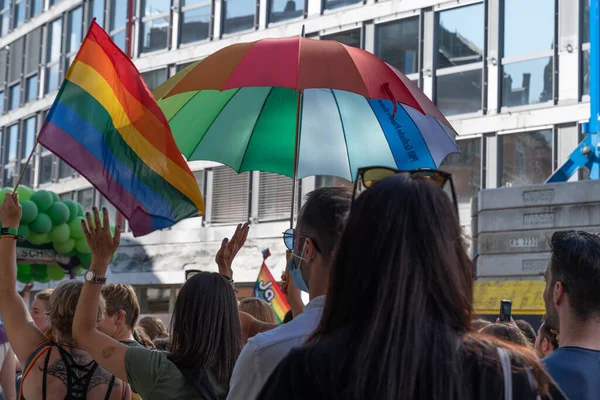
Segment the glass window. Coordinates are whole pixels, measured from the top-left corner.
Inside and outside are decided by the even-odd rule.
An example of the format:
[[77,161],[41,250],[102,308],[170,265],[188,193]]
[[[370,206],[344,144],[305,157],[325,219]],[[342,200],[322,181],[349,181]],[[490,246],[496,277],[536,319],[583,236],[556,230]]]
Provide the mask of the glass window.
[[62,0],[50,0],[50,6],[54,5],[61,1]]
[[461,7],[445,11],[439,13],[438,38],[438,68],[442,68],[473,63],[482,61],[483,57],[484,39],[484,5],[482,3],[469,6]]
[[474,139],[457,140],[457,144],[462,154],[450,154],[444,161],[439,169],[452,173],[458,202],[460,206],[466,206],[470,205],[471,198],[481,190],[481,138],[472,138]]
[[126,41],[126,35],[125,30],[123,30],[119,32],[112,35],[111,34],[111,38],[116,45],[122,50],[125,51]]
[[113,31],[118,29],[125,28],[127,20],[127,1],[119,0],[111,0],[111,9],[110,30]]
[[181,31],[181,37],[180,42],[184,44],[207,39],[209,38],[209,34],[211,15],[211,5],[192,9],[182,12],[181,22],[182,20]]
[[589,51],[584,51],[582,54],[582,93],[585,95],[589,95],[590,91],[590,62]]
[[92,188],[91,188],[83,190],[77,192],[77,200],[82,206],[85,211],[91,211],[92,207],[95,205],[94,198],[94,189]]
[[30,102],[36,100],[38,96],[38,75],[36,74],[26,79],[26,97],[25,101]]
[[6,10],[2,10],[2,12],[0,15],[0,36],[6,36],[8,33],[10,29],[10,9],[4,9]]
[[67,39],[67,53],[69,53],[77,51],[82,41],[83,33],[83,10],[81,6],[69,13],[69,33]]
[[33,149],[35,143],[36,133],[36,117],[31,117],[25,121],[24,128],[24,132],[22,140],[21,149],[21,159],[26,159],[29,155]]
[[59,198],[61,201],[68,200],[73,200],[74,198],[74,192],[65,192],[67,193],[63,193],[59,194]]
[[375,54],[383,60],[405,74],[418,73],[419,35],[419,16],[376,25],[375,32],[376,37]]
[[50,183],[52,180],[53,157],[53,155],[49,153],[43,155],[40,159],[39,170],[39,183],[41,184]]
[[142,23],[141,28],[141,52],[148,52],[166,49],[168,45],[169,27],[169,17],[156,18]]
[[13,10],[14,14],[13,15],[13,28],[17,28],[25,22],[25,18],[26,0],[16,0]]
[[[32,181],[32,168],[31,164],[30,164],[25,167],[25,171],[21,179],[20,184],[31,187],[33,182]],[[10,186],[14,186],[14,183],[11,183]],[[18,176],[14,176],[14,178],[18,178]],[[20,174],[21,172],[22,171],[17,172]]]
[[43,9],[43,0],[31,0],[31,7],[30,16],[33,17],[41,13]]
[[4,172],[3,176],[4,180],[4,185],[10,187],[12,187],[14,183],[15,174],[16,172],[14,163],[10,165],[8,165],[3,168]]
[[268,20],[270,23],[274,23],[295,18],[302,17],[303,13],[304,5],[304,0],[269,0],[268,3],[269,11]]
[[543,183],[551,174],[553,170],[552,162],[553,158],[552,139],[552,129],[546,129],[544,130],[502,135],[498,137],[499,155],[498,167],[500,172],[500,186],[519,186]]
[[362,1],[360,0],[325,0],[324,7],[327,10],[329,10],[347,6],[360,3]]
[[46,93],[52,92],[58,89],[60,77],[60,64],[54,64],[46,69]]
[[47,62],[56,61],[60,59],[61,53],[62,24],[62,19],[58,19],[50,23],[48,30],[47,58],[46,59]]
[[346,45],[354,47],[361,48],[361,28],[347,31],[344,31],[332,34],[326,35],[321,36],[321,40],[334,40]]
[[103,27],[104,26],[105,18],[105,0],[91,0],[91,18],[96,18],[96,23]]
[[152,90],[156,89],[161,84],[167,80],[167,69],[161,69],[159,70],[151,71],[142,73],[142,76],[148,87]]
[[67,178],[71,178],[73,175],[73,169],[66,163],[61,160],[59,160],[58,165],[58,178],[60,179]]
[[504,0],[504,57],[514,57],[537,53],[552,50],[554,43],[555,0]]
[[4,96],[4,91],[0,91],[0,114],[1,116],[4,112],[4,100],[5,94]]
[[581,43],[586,43],[590,42],[590,0],[582,0],[582,13],[581,36]]
[[20,105],[21,86],[20,83],[16,83],[18,84],[12,85],[9,89],[9,111],[18,108]]
[[255,28],[254,27],[255,23],[256,1],[254,0],[223,0],[224,9],[223,28],[223,32],[226,34],[238,32]]
[[504,65],[503,72],[503,81],[502,106],[515,106],[540,103],[552,100],[553,92],[553,57],[545,57],[519,62]]
[[17,148],[19,128],[19,124],[15,124],[10,126],[7,132],[7,136],[5,145],[4,164],[15,162],[17,159]]
[[170,12],[171,0],[147,0],[143,1],[144,5],[142,11],[144,16],[148,16],[168,13]]
[[444,115],[452,115],[476,112],[482,109],[482,69],[476,69],[469,71],[437,76],[436,95],[436,102],[437,106]]

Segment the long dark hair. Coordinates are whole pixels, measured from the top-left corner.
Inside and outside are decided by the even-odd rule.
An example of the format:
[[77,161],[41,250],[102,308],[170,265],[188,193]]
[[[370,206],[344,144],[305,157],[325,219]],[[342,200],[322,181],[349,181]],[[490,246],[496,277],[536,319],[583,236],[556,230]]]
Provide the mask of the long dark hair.
[[222,385],[228,385],[236,361],[242,347],[241,330],[235,295],[230,283],[218,273],[200,272],[192,277],[183,285],[176,301],[170,328],[170,336],[169,359],[179,365],[192,369],[199,378],[209,367],[216,376],[218,383]]
[[345,369],[348,373],[348,398],[394,399],[399,398],[449,399],[469,398],[462,395],[466,389],[462,388],[463,342],[471,328],[473,298],[472,281],[473,265],[466,252],[455,207],[444,192],[425,179],[395,176],[381,181],[366,191],[354,202],[333,261],[326,304],[320,324],[308,343],[313,344],[346,338],[348,352]]

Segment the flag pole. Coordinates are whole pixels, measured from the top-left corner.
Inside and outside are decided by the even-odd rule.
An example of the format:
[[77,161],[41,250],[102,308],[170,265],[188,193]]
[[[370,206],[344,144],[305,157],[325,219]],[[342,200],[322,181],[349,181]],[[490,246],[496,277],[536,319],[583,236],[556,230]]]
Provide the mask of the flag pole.
[[36,150],[37,146],[39,142],[38,143],[37,137],[34,145],[25,163],[22,167],[22,169],[19,177],[14,187],[13,191],[13,195],[15,194],[20,183],[25,173]]

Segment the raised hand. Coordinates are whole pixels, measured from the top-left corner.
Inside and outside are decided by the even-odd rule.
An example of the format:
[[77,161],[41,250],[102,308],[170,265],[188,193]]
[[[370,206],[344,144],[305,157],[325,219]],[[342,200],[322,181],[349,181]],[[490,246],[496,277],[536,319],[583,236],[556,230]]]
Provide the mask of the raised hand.
[[219,268],[219,273],[232,278],[233,272],[231,267],[234,259],[239,251],[245,245],[249,230],[249,223],[238,225],[234,234],[231,239],[225,238],[223,240],[221,246],[216,255],[215,260]]
[[19,204],[18,197],[18,193],[7,193],[5,196],[4,201],[0,207],[0,221],[3,227],[8,228],[18,228],[22,213],[21,205]]
[[93,215],[87,212],[85,220],[82,220],[82,225],[85,236],[93,257],[97,261],[106,266],[104,271],[95,271],[102,274],[108,267],[111,258],[119,245],[121,231],[120,226],[115,227],[114,237],[111,233],[108,212],[103,209],[103,222],[101,222],[98,210],[95,206],[93,209]]

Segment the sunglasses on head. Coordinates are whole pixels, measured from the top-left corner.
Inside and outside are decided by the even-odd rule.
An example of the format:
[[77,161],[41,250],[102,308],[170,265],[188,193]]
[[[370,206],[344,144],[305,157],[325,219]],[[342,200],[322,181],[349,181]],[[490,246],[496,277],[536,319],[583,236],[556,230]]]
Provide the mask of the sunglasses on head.
[[200,273],[202,271],[194,269],[190,269],[185,271],[185,281],[187,281],[190,279],[194,276]]
[[450,182],[451,193],[455,207],[458,207],[456,197],[455,188],[451,174],[443,171],[431,169],[399,170],[386,167],[367,167],[358,169],[356,180],[355,178],[352,200],[353,200],[360,194],[359,187],[359,182],[364,190],[368,189],[378,182],[389,177],[397,175],[402,175],[408,178],[420,177],[431,181],[442,189],[446,187],[447,183]]

